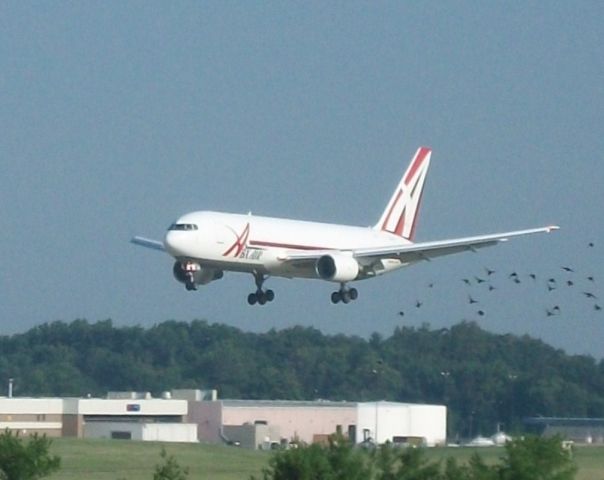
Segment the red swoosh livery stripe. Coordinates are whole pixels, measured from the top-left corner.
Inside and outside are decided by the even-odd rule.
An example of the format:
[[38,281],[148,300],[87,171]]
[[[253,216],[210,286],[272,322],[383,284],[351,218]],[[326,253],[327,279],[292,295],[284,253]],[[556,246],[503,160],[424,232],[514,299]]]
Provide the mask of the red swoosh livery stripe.
[[250,245],[255,246],[261,246],[270,247],[283,248],[297,250],[329,250],[333,248],[305,245],[289,244],[273,242],[257,240],[250,240]]
[[250,225],[248,222],[242,233],[238,236],[233,244],[223,254],[223,256],[227,256],[234,252],[233,256],[238,257],[246,246],[249,235],[250,229]]

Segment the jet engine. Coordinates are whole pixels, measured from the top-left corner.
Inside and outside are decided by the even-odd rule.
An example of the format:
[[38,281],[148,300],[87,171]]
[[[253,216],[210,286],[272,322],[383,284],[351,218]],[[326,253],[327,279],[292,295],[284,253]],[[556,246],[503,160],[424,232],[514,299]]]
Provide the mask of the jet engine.
[[352,256],[339,254],[328,254],[320,257],[316,262],[315,269],[319,277],[325,280],[339,282],[346,282],[354,280],[358,276],[359,270],[359,264]]
[[189,283],[189,275],[192,275],[192,278],[195,285],[204,285],[209,283],[214,280],[220,279],[223,275],[223,271],[210,268],[203,268],[198,264],[194,262],[184,262],[176,261],[173,267],[173,274],[176,280],[186,285]]

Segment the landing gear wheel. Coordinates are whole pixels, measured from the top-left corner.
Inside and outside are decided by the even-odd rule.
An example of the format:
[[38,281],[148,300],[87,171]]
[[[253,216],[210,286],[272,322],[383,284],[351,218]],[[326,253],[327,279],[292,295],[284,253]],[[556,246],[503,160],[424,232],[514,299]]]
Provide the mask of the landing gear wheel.
[[331,300],[333,304],[338,304],[341,299],[340,292],[336,291],[331,293]]
[[253,273],[257,289],[257,291],[248,295],[248,304],[253,305],[255,304],[264,305],[268,302],[272,302],[275,297],[274,291],[269,289],[265,291],[262,288],[263,284],[265,280],[265,276],[257,271]]
[[347,288],[345,283],[341,283],[341,286],[339,290],[332,293],[331,298],[332,303],[336,304],[340,302],[347,304],[357,299],[358,297],[358,293],[357,289],[353,288]]
[[185,287],[187,291],[192,291],[197,290],[197,286],[195,282],[195,278],[192,272],[188,272],[186,273],[185,282]]

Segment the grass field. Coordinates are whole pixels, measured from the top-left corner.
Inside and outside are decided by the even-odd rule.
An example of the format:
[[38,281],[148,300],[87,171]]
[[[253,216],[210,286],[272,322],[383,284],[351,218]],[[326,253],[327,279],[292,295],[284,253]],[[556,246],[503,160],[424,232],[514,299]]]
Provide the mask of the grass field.
[[[164,445],[169,455],[174,455],[180,466],[189,467],[189,480],[247,480],[253,474],[258,474],[268,461],[269,453],[248,450],[218,445],[198,444],[168,444],[111,440],[54,439],[51,449],[52,453],[60,456],[62,460],[62,469],[50,478],[56,480],[152,480],[155,467],[161,460],[159,454]],[[575,449],[574,456],[580,468],[576,480],[604,480],[604,447],[580,447]],[[489,463],[496,463],[503,453],[502,448],[436,448],[427,450],[428,458],[433,460],[444,459],[450,456],[457,458],[459,462],[465,462],[476,450]]]
[[208,479],[224,480],[247,479],[253,474],[258,474],[269,458],[269,453],[235,448],[218,445],[198,444],[184,444],[122,441],[117,440],[54,439],[51,449],[52,453],[61,457],[62,466],[60,471],[48,478],[56,480],[152,480],[155,467],[161,461],[160,452],[163,445],[169,454],[175,457],[180,466],[189,468],[189,480]]
[[[573,453],[574,458],[579,468],[576,480],[604,480],[604,446],[582,446],[574,448]],[[504,452],[501,446],[496,448],[442,448],[426,449],[427,457],[432,460],[446,459],[448,457],[455,457],[460,463],[468,460],[474,452],[478,452],[487,463],[498,463]]]

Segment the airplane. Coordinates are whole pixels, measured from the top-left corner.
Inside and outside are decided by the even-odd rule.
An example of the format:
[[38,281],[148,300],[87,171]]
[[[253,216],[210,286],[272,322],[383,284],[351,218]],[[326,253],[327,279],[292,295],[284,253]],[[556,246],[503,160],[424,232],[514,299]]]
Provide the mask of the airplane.
[[262,288],[268,277],[318,279],[339,284],[339,289],[331,294],[331,302],[347,304],[358,297],[358,289],[348,286],[351,282],[375,277],[423,261],[429,261],[437,257],[493,246],[514,237],[538,233],[548,233],[560,228],[555,225],[508,232],[442,240],[414,243],[418,214],[432,151],[427,147],[420,147],[416,152],[377,223],[372,227],[363,227],[303,221],[291,219],[207,211],[196,211],[180,217],[169,227],[163,242],[139,236],[132,237],[131,242],[137,245],[165,252],[174,257],[173,276],[189,290],[195,290],[200,286],[222,278],[225,271],[253,274],[257,291],[248,294],[247,300],[250,305],[263,305],[274,300],[274,290]]

